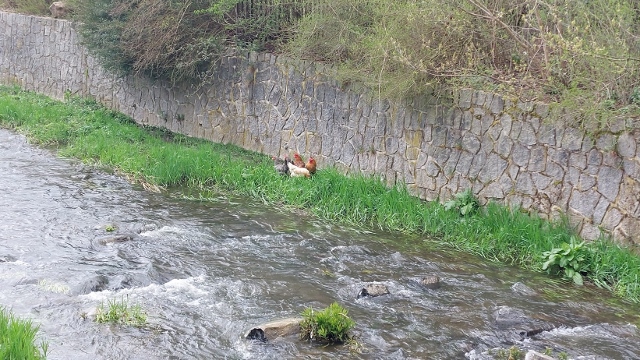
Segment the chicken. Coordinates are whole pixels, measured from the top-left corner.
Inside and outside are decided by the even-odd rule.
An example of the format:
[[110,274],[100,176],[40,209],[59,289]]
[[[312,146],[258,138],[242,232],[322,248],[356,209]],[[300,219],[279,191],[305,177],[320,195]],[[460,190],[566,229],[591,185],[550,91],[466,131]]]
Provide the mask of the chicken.
[[274,162],[274,169],[279,173],[283,175],[289,175],[289,168],[287,164],[288,162],[288,158],[286,155],[284,159],[275,158],[277,157],[273,156],[272,155],[272,159]]
[[308,178],[312,176],[311,175],[309,171],[304,167],[300,167],[296,166],[293,162],[287,160],[287,164],[289,172],[291,177],[303,177],[303,176]]
[[317,165],[315,160],[313,157],[309,157],[309,158],[306,164],[305,163],[305,167],[312,175],[315,174]]
[[303,168],[305,167],[305,163],[300,154],[296,153],[294,155],[294,159],[293,164],[297,167]]

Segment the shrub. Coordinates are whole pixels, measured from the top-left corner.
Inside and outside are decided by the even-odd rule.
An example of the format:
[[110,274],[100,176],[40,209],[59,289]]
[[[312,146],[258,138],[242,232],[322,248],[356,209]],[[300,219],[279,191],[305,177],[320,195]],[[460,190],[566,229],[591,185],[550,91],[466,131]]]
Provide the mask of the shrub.
[[465,191],[455,194],[453,199],[450,200],[445,203],[444,206],[446,210],[457,210],[462,216],[471,215],[477,212],[479,208],[479,203],[477,199],[470,188]]
[[546,260],[541,269],[554,273],[562,272],[564,277],[571,280],[576,284],[583,285],[582,273],[588,272],[588,251],[584,241],[579,243],[574,235],[572,236],[569,243],[564,243],[559,247],[543,253],[542,256]]
[[0,2],[0,8],[6,8],[13,9],[18,12],[21,13],[37,15],[50,15],[49,4],[53,1],[43,0],[5,0]]
[[297,24],[295,38],[287,46],[288,53],[301,57],[308,57],[339,64],[338,76],[343,83],[356,82],[375,90],[376,95],[398,99],[434,93],[448,97],[451,88],[469,87],[501,92],[524,99],[544,100],[559,103],[551,111],[556,118],[570,120],[591,130],[599,129],[617,117],[627,117],[630,113],[638,114],[639,110],[634,92],[640,70],[640,44],[636,36],[640,27],[640,6],[636,0],[596,0],[590,1],[538,0],[470,0],[455,2],[445,0],[405,1],[365,0],[324,0]]
[[337,343],[342,343],[346,341],[350,338],[349,331],[355,326],[355,322],[347,316],[348,312],[345,308],[341,307],[338,303],[334,302],[328,307],[321,311],[315,311],[311,308],[306,308],[302,314],[304,319],[301,323],[301,338],[305,340],[311,340],[320,342]]
[[191,80],[201,80],[209,76],[222,56],[235,48],[263,50],[269,41],[282,37],[284,28],[296,15],[298,1],[286,2],[279,0],[265,2],[249,2],[237,0],[195,0],[191,1],[147,0],[72,0],[76,18],[80,23],[80,33],[85,45],[101,62],[108,69],[119,74],[143,73],[153,78],[162,78],[174,81]]

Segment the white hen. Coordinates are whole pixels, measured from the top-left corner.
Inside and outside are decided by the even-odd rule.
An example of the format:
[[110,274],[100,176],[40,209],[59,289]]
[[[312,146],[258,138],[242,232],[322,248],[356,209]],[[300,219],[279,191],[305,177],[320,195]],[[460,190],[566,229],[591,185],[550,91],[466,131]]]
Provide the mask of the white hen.
[[299,167],[293,164],[292,162],[288,161],[287,164],[289,171],[291,177],[304,177],[302,176],[309,178],[311,175],[309,171],[309,170],[304,167]]

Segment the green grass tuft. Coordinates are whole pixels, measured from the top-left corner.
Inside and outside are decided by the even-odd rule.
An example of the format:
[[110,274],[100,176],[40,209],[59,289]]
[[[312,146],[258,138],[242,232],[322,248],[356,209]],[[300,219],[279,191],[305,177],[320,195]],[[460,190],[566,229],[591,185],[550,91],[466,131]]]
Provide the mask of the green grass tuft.
[[[15,88],[0,87],[0,126],[11,128],[25,134],[36,144],[55,147],[60,155],[79,158],[88,163],[112,168],[152,189],[177,186],[186,187],[198,197],[214,196],[219,193],[233,194],[250,197],[266,204],[299,210],[332,222],[411,235],[429,239],[415,242],[415,247],[427,247],[437,243],[491,260],[540,271],[549,257],[544,254],[571,242],[572,232],[566,222],[548,222],[536,216],[492,203],[478,209],[474,199],[467,194],[461,195],[458,202],[448,210],[438,202],[425,202],[412,195],[402,186],[389,188],[378,177],[361,175],[344,176],[334,168],[320,169],[312,179],[282,177],[273,170],[273,162],[268,156],[245,150],[233,145],[222,145],[167,132],[161,129],[142,127],[120,114],[107,110],[91,101],[73,98],[64,103]],[[609,289],[616,295],[640,303],[640,258],[630,250],[619,246],[608,240],[603,239],[589,244],[589,249],[579,269],[584,280]],[[469,211],[461,209],[470,204]]]
[[304,340],[310,340],[325,343],[343,343],[350,339],[350,330],[355,326],[355,322],[348,316],[348,311],[337,303],[335,302],[326,308],[320,311],[315,311],[311,308],[305,309],[302,314],[303,320],[300,325],[301,329],[301,338]]
[[108,300],[106,304],[103,301],[97,308],[95,321],[99,323],[110,323],[117,324],[140,327],[147,323],[147,314],[142,310],[141,306],[136,304],[130,305],[128,300],[123,297],[119,301],[114,299],[112,300]]
[[45,359],[48,348],[48,343],[43,341],[40,345],[36,345],[36,337],[39,327],[33,325],[30,320],[22,320],[16,317],[9,311],[4,308],[0,307],[0,359],[10,359],[33,360]]

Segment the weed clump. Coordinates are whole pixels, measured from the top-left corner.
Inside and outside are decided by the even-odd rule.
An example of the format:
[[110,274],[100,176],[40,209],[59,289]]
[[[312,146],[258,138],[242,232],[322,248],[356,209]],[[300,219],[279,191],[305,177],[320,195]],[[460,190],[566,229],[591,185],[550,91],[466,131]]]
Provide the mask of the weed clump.
[[146,313],[142,309],[140,305],[136,304],[132,305],[124,297],[119,301],[114,299],[112,300],[108,300],[106,305],[104,301],[97,307],[95,321],[99,323],[110,323],[117,324],[140,327],[146,323],[147,317]]
[[301,327],[301,339],[308,340],[324,343],[343,343],[351,338],[349,331],[355,326],[355,322],[348,316],[348,311],[336,302],[335,302],[323,310],[319,311],[315,311],[311,308],[305,309],[302,314],[303,320],[300,325]]
[[546,260],[541,269],[553,273],[562,273],[564,278],[571,280],[578,285],[583,285],[583,281],[582,274],[588,272],[588,249],[585,245],[585,241],[578,242],[575,236],[572,236],[569,243],[562,243],[560,247],[555,248],[542,254],[544,260]]
[[445,210],[455,210],[459,212],[461,216],[472,215],[478,211],[479,207],[479,203],[477,199],[470,188],[464,191],[456,194],[455,193],[454,198],[444,203]]

